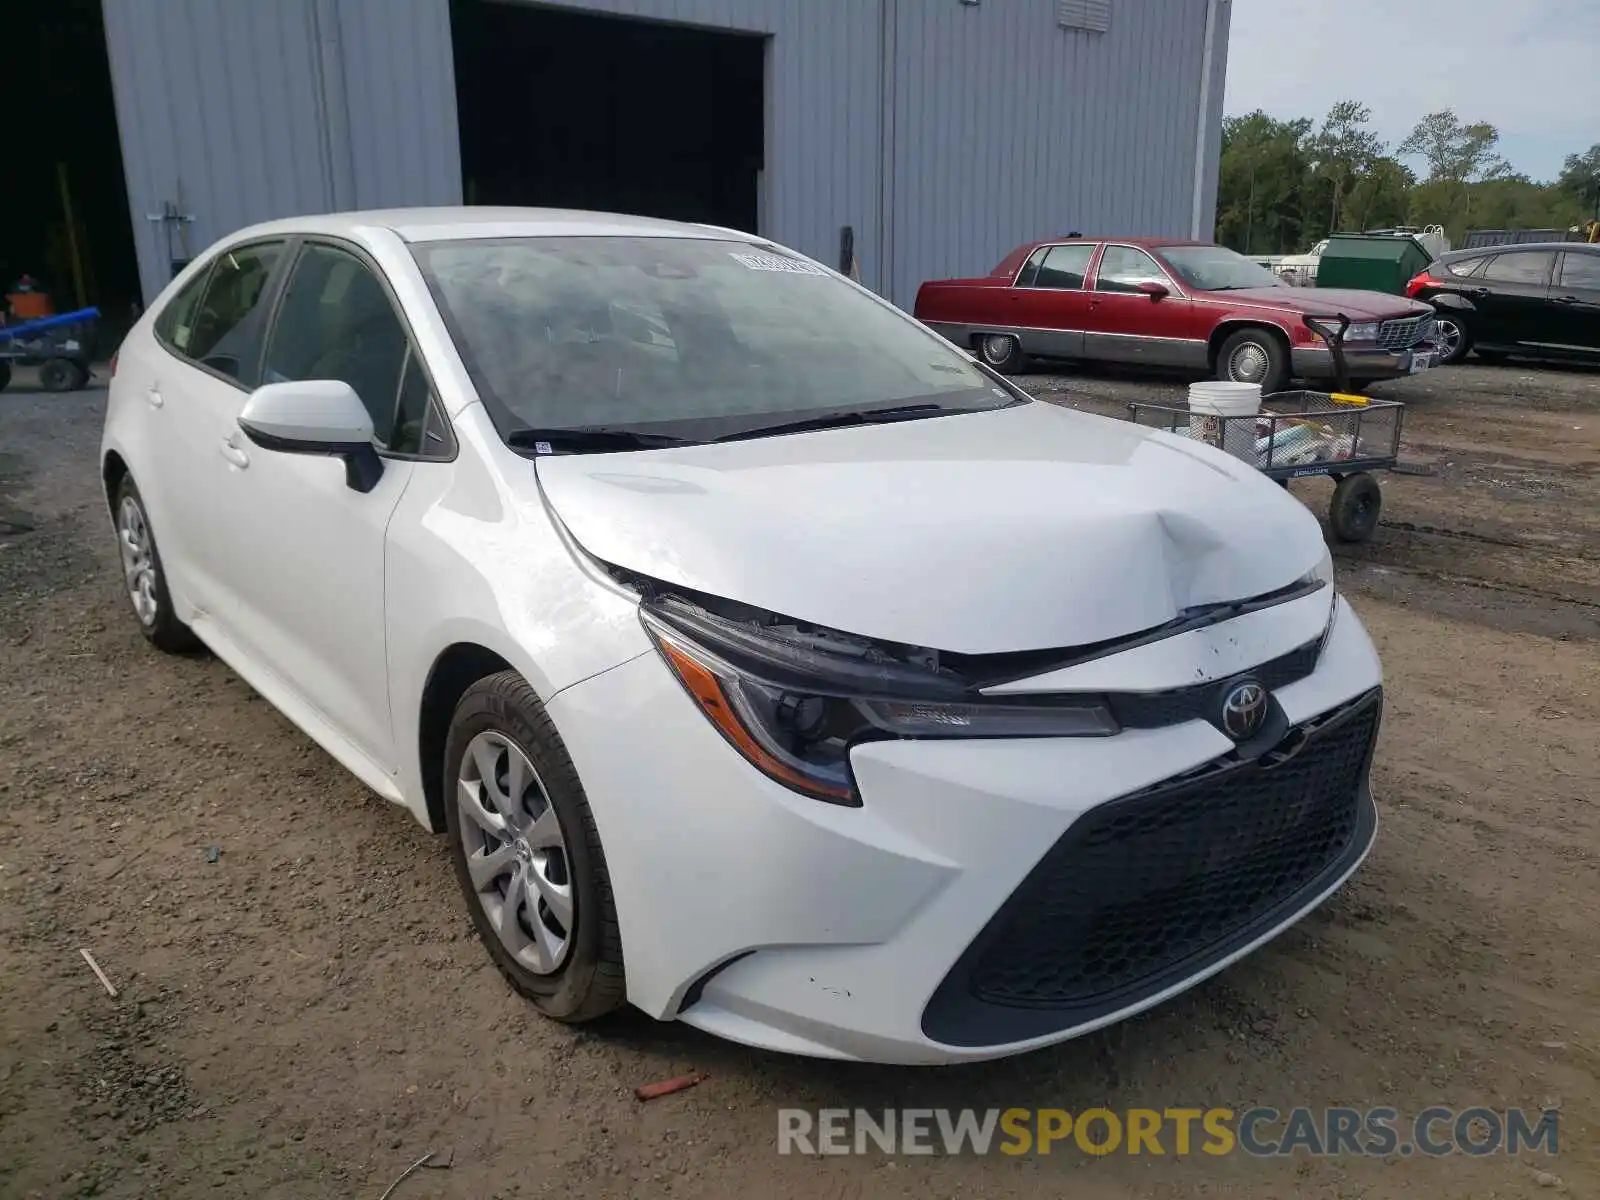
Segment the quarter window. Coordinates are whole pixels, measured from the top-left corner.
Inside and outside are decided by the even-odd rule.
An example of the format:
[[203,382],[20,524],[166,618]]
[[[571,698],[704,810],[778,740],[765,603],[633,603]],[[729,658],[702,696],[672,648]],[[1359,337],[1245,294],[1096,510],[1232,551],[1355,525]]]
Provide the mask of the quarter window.
[[1153,282],[1166,284],[1166,277],[1150,256],[1143,251],[1132,247],[1108,246],[1105,250],[1097,275],[1096,291],[1135,293],[1140,283]]
[[1030,287],[1034,286],[1040,266],[1048,252],[1048,248],[1042,247],[1032,253],[1020,273],[1017,282],[1018,287]]
[[1552,257],[1551,252],[1535,252],[1525,251],[1499,254],[1488,263],[1481,275],[1484,280],[1506,283],[1538,285],[1544,283],[1548,275]]
[[192,324],[180,345],[175,327],[172,345],[193,360],[248,387],[255,387],[265,315],[262,304],[275,266],[283,250],[282,243],[255,244],[222,252],[211,269],[203,297],[196,310]]
[[156,331],[163,340],[180,353],[188,353],[193,331],[195,315],[209,278],[209,268],[200,271],[173,299],[156,319]]
[[[356,256],[329,246],[309,243],[295,265],[269,342],[264,380],[269,383],[297,380],[342,380],[354,390],[371,416],[377,445],[403,453],[418,453],[427,394],[426,378],[420,369],[406,370],[411,358],[408,337],[385,291],[371,270]],[[409,391],[400,387],[409,376]]]
[[1560,275],[1561,287],[1600,290],[1600,254],[1570,252],[1564,252]]
[[1094,249],[1093,245],[1072,245],[1052,247],[1039,267],[1036,287],[1063,290],[1078,290],[1083,288],[1086,274]]

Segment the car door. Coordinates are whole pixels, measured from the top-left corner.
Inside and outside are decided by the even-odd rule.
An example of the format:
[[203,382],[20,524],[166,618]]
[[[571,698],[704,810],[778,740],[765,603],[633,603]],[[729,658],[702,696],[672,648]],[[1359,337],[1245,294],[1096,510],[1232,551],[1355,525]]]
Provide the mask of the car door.
[[1042,247],[1029,258],[1012,289],[1009,301],[1015,315],[1010,323],[1020,329],[1024,352],[1047,357],[1079,358],[1084,356],[1084,332],[1088,317],[1088,299],[1085,283],[1096,246],[1092,243],[1073,243]]
[[1488,261],[1464,293],[1477,310],[1470,327],[1478,345],[1536,346],[1549,340],[1547,323],[1549,284],[1556,254],[1548,250],[1520,250],[1499,253]]
[[[1149,253],[1138,247],[1108,243],[1097,265],[1088,313],[1086,352],[1090,358],[1167,367],[1202,366],[1206,363],[1206,341],[1187,336],[1193,304],[1170,276]],[[1167,290],[1164,295],[1154,296],[1140,290],[1141,285],[1155,284]]]
[[1550,326],[1548,340],[1565,350],[1591,355],[1600,354],[1600,250],[1568,249],[1561,254],[1550,296]]
[[215,498],[228,486],[230,465],[222,456],[222,444],[237,432],[237,416],[257,378],[264,326],[288,250],[284,239],[242,243],[219,251],[192,300],[187,290],[174,299],[155,324],[155,334],[162,347],[144,379],[128,381],[146,398],[157,433],[152,439],[158,509],[153,512],[169,577],[201,621],[232,604],[231,590],[212,547],[227,534],[218,528]]
[[273,673],[371,762],[391,772],[398,762],[389,706],[385,629],[385,543],[387,526],[423,450],[423,429],[432,389],[380,269],[353,246],[308,239],[298,250],[264,343],[262,383],[315,379],[341,380],[351,385],[370,413],[384,469],[372,491],[360,492],[347,485],[344,463],[335,458],[262,449],[236,428],[218,451],[232,473],[217,502],[211,551],[226,579],[230,604],[216,616],[241,652]]

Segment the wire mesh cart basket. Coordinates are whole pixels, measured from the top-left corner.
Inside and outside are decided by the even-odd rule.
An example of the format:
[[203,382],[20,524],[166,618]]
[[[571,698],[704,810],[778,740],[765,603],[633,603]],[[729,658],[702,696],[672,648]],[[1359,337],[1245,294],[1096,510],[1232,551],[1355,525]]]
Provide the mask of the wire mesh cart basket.
[[1382,503],[1381,488],[1372,472],[1392,469],[1398,462],[1404,411],[1403,403],[1351,394],[1341,345],[1349,319],[1341,317],[1338,329],[1316,327],[1332,348],[1340,391],[1328,393],[1295,389],[1265,396],[1259,413],[1243,416],[1221,416],[1172,405],[1134,403],[1129,406],[1133,421],[1214,446],[1253,466],[1286,487],[1293,478],[1326,475],[1337,481],[1328,514],[1331,531],[1338,540],[1351,543],[1368,542],[1378,526]]

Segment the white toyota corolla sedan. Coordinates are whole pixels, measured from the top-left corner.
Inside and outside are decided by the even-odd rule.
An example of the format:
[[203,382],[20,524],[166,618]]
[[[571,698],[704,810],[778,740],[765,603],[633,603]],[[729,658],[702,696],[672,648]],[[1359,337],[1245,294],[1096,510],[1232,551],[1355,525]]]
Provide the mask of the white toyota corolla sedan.
[[762,1048],[844,1058],[921,1064],[1001,1056],[1073,1037],[1160,1003],[1263,944],[1329,896],[1368,853],[1376,827],[1368,775],[1381,709],[1380,667],[1365,631],[1336,591],[1318,524],[1287,492],[1232,458],[1167,434],[1034,401],[872,293],[789,249],[731,230],[604,215],[481,208],[357,213],[261,224],[221,241],[176,277],[130,333],[113,364],[101,468],[133,612],[150,643],[173,652],[202,642],[368,786],[447,838],[465,900],[488,952],[515,989],[551,1018],[582,1022],[624,1004]]

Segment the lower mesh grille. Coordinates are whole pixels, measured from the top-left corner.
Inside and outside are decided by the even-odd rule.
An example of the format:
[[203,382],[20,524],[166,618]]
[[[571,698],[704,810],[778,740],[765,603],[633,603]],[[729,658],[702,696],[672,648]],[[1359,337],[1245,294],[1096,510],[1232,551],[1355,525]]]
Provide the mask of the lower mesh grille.
[[1364,785],[1382,708],[1377,690],[1353,704],[1297,729],[1286,744],[1300,746],[1291,757],[1242,763],[1220,760],[1201,770],[1094,809],[1073,824],[991,921],[935,996],[924,1018],[925,1030],[968,1010],[958,1023],[970,1023],[974,1006],[1049,1009],[1057,1028],[1120,1008],[1169,987],[1278,923],[1331,881],[1369,841],[1373,813]]

